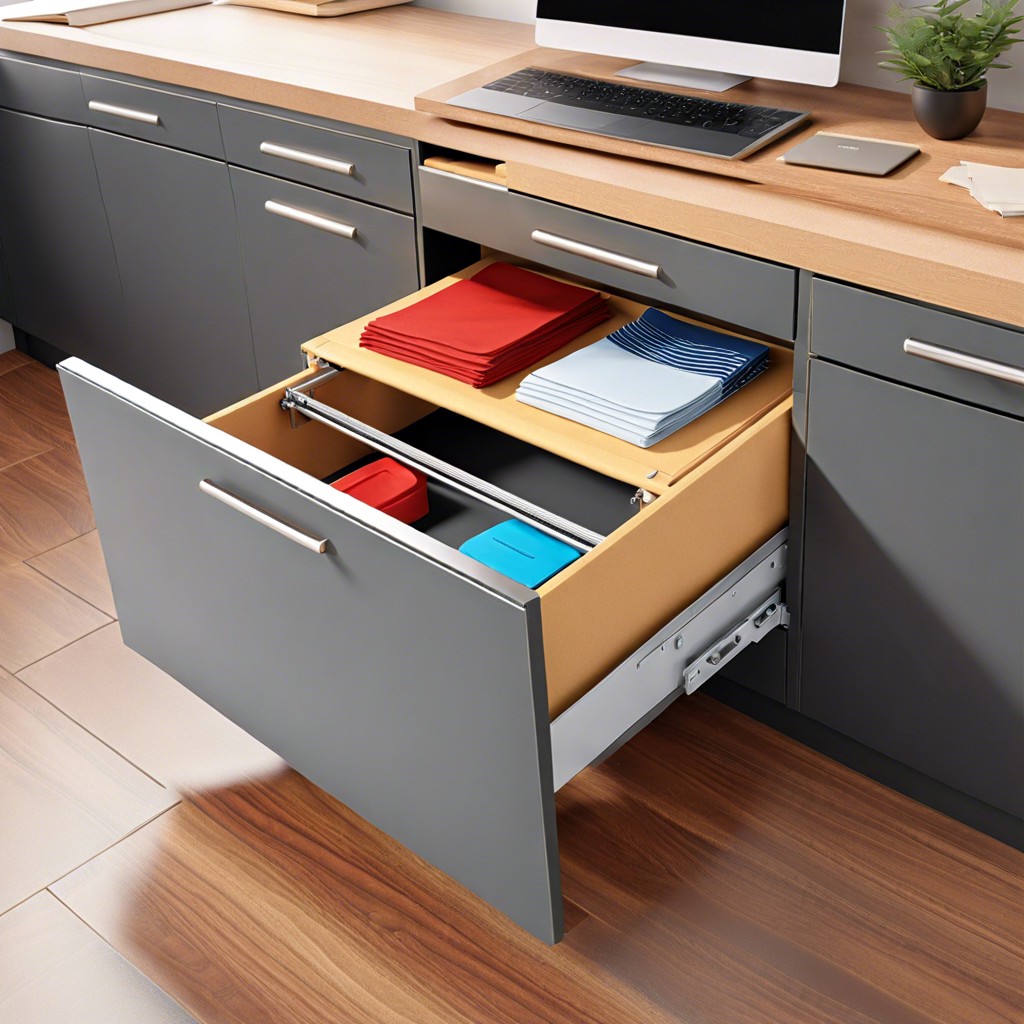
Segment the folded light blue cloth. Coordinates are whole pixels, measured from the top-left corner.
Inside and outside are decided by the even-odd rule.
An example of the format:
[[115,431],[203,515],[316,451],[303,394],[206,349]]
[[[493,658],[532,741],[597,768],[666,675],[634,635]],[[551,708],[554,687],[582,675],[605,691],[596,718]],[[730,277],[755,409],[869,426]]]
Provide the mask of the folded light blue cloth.
[[698,417],[758,375],[767,367],[768,347],[681,321],[650,308],[636,321],[625,325],[605,338],[526,376],[516,392],[518,401],[592,427],[644,448],[654,445]]

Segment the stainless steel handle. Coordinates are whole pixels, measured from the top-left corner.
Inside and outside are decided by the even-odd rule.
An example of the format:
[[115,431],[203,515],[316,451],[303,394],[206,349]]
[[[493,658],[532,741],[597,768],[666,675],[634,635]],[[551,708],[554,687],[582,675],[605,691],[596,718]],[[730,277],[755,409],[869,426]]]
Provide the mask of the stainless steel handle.
[[467,185],[505,192],[509,192],[507,185],[492,181],[486,180],[452,172],[439,168],[420,165],[419,169],[421,173],[427,174],[456,181]]
[[303,531],[232,494],[207,479],[202,479],[199,485],[201,491],[238,512],[278,533],[297,544],[315,553],[326,553],[328,543],[328,539],[320,539]]
[[334,159],[283,146],[269,141],[265,141],[260,144],[260,152],[269,155],[325,170],[349,176],[355,174],[355,165],[351,162]]
[[1024,368],[1001,363],[970,355],[911,338],[904,339],[903,348],[905,353],[935,362],[1024,386]]
[[265,210],[269,213],[289,219],[349,239],[354,239],[357,235],[357,227],[268,199],[265,203]]
[[561,251],[646,277],[657,279],[662,271],[660,265],[644,261],[560,236],[538,229],[531,232],[531,239],[537,243]]
[[155,126],[160,124],[160,117],[155,114],[114,105],[99,101],[92,100],[88,101],[88,109],[92,111],[139,122]]

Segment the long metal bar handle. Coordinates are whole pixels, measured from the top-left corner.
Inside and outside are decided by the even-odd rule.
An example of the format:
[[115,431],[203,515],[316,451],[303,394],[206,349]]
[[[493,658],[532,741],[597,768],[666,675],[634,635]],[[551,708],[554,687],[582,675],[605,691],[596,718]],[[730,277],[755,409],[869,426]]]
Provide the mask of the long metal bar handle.
[[236,511],[272,530],[312,552],[322,554],[326,553],[329,540],[318,538],[251,504],[215,484],[208,479],[202,479],[199,485],[201,491]]
[[583,552],[587,552],[606,538],[585,528],[435,457],[307,395],[287,389],[281,406],[286,409],[295,409],[311,419],[321,422],[378,450],[415,466],[425,474],[456,490],[503,512],[524,519],[541,531]]
[[118,106],[99,101],[92,100],[88,101],[88,109],[92,111],[139,122],[155,126],[160,124],[160,117],[156,114]]
[[266,212],[288,219],[349,239],[354,239],[358,234],[357,227],[272,200],[268,200],[264,203]]
[[903,348],[905,353],[935,362],[1024,386],[1024,368],[1014,366],[966,354],[912,338],[904,339]]
[[531,239],[538,244],[649,278],[657,279],[661,271],[660,265],[631,257],[537,229],[531,232]]
[[352,162],[331,158],[284,146],[268,141],[263,141],[259,147],[261,153],[324,170],[348,176],[355,175],[355,166]]

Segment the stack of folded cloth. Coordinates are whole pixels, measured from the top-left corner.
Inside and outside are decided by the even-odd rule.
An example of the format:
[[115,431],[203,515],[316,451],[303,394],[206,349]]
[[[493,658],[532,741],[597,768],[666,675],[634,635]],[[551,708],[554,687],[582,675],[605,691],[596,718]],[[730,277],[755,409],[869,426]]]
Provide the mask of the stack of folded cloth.
[[500,261],[414,304],[375,319],[364,329],[359,346],[447,375],[478,388],[485,387],[540,360],[610,317],[606,302],[598,292],[566,284]]
[[651,308],[639,318],[600,340],[526,376],[515,395],[519,401],[576,421],[647,449],[700,416],[762,372],[768,364],[768,347],[680,321]]

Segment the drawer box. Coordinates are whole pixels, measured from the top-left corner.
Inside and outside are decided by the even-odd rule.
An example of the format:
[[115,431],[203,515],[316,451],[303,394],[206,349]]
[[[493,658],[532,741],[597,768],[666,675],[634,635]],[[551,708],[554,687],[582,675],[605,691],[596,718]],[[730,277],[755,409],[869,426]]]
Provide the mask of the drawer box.
[[84,123],[86,111],[80,73],[76,69],[65,69],[0,54],[0,107],[74,123]]
[[[934,360],[958,354],[1000,364],[1024,378],[1024,331],[985,322],[827,280],[814,279],[811,294],[811,353],[897,382],[915,386],[1001,412],[1024,415],[1024,389],[1021,384],[991,376],[992,367],[955,366]],[[922,343],[916,349],[907,341]]]
[[223,158],[223,149],[215,102],[168,91],[114,80],[84,73],[82,79],[87,108],[87,123],[94,127],[210,157]]
[[233,107],[222,103],[219,112],[227,158],[230,163],[409,213],[413,210],[410,150],[406,148],[281,117]]
[[455,236],[470,238],[486,246],[598,282],[614,290],[641,296],[653,302],[699,312],[702,316],[786,340],[795,338],[797,272],[790,268],[674,237],[512,192],[496,184],[474,180],[432,168],[419,167],[422,217],[424,225]]
[[[514,380],[481,391],[357,347],[360,320],[304,346],[341,372],[310,370],[200,422],[74,359],[61,369],[127,642],[270,745],[299,770],[541,937],[554,942],[561,934],[552,752],[555,734],[589,741],[574,719],[577,707],[592,715],[610,681],[633,694],[651,670],[669,674],[669,695],[684,679],[664,653],[688,653],[674,618],[716,587],[735,597],[734,570],[783,527],[787,518],[791,353],[773,347],[773,366],[753,383],[671,438],[646,451],[514,401]],[[554,491],[584,507],[572,474],[550,464],[561,457],[610,488],[622,508],[597,545],[533,592],[461,553],[443,529],[406,525],[339,492],[325,482],[369,453],[362,440],[281,405],[287,387],[314,392],[316,406],[353,417],[384,435],[434,437],[433,457],[477,459],[504,468],[512,442]],[[586,754],[557,752],[557,779],[564,781],[610,744]],[[435,420],[463,416],[465,435],[432,428]],[[628,497],[639,486],[651,490],[654,500],[634,513]],[[634,318],[642,307],[613,297],[615,318]],[[497,430],[492,446],[466,440],[477,429]],[[636,725],[646,709],[612,725],[615,736]],[[779,586],[783,569],[772,557],[767,595]],[[605,333],[608,324],[573,344],[577,347]],[[736,620],[728,618],[725,640],[731,642]]]

